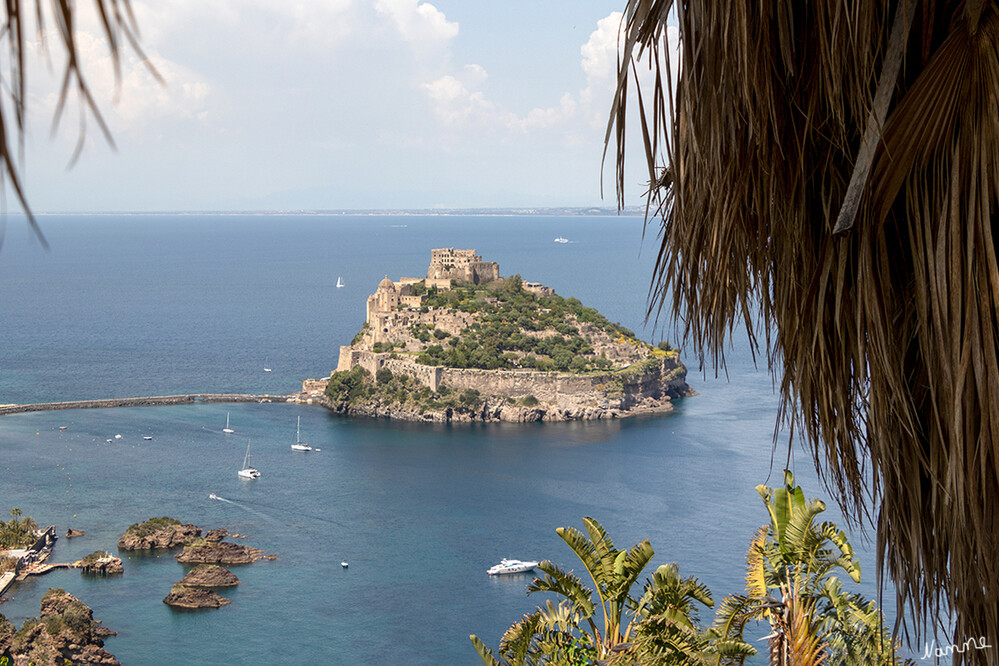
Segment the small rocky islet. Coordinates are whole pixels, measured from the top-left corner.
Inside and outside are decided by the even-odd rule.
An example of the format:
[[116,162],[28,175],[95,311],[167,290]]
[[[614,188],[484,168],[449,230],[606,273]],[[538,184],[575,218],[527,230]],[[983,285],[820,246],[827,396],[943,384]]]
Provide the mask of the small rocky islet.
[[275,555],[267,555],[263,550],[223,540],[229,534],[225,528],[208,530],[204,535],[200,527],[171,518],[161,517],[132,525],[119,540],[119,549],[130,551],[182,547],[183,551],[174,556],[180,563],[197,565],[173,586],[163,602],[174,607],[190,609],[201,608],[216,608],[231,602],[209,588],[230,587],[239,584],[238,578],[219,564],[234,565],[248,564],[263,559],[276,559]]
[[604,419],[672,410],[672,400],[692,394],[678,351],[665,341],[654,347],[574,298],[564,298],[545,285],[525,281],[518,275],[502,278],[497,263],[485,261],[472,249],[434,248],[426,278],[383,279],[367,300],[365,323],[349,345],[341,346],[337,368],[328,379],[305,379],[302,390],[339,415],[436,422],[512,421],[517,422]]

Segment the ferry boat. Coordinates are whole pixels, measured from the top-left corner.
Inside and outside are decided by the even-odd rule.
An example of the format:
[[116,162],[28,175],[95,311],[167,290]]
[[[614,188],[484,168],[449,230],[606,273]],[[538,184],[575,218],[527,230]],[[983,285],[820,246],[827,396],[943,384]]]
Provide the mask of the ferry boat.
[[500,564],[494,566],[487,570],[487,574],[492,575],[497,575],[521,573],[532,571],[538,565],[538,561],[522,561],[514,559],[509,559],[503,558]]

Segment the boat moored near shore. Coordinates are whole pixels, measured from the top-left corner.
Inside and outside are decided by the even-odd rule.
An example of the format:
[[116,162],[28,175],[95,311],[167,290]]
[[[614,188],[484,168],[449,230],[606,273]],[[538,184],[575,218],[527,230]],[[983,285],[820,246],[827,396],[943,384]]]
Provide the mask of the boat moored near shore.
[[499,575],[521,573],[531,572],[540,562],[534,561],[525,561],[503,558],[500,564],[494,566],[487,570],[488,575]]

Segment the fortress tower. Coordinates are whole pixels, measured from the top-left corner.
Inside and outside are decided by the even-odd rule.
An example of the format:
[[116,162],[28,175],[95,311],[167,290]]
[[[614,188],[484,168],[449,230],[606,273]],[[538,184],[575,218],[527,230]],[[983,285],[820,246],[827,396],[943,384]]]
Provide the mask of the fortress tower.
[[481,256],[476,254],[474,249],[465,249],[443,248],[431,250],[431,261],[427,274],[427,280],[435,280],[450,279],[467,281],[477,284],[483,284],[498,279],[498,264],[494,262],[483,262]]

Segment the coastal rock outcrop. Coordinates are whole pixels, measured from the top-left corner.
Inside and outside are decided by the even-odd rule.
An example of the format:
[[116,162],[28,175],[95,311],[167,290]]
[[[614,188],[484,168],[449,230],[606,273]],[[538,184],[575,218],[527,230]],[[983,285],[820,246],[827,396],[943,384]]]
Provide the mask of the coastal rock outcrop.
[[207,542],[200,544],[186,546],[183,551],[175,556],[179,562],[187,564],[199,563],[222,564],[246,564],[258,561],[267,557],[263,550],[231,542],[221,541],[214,543]]
[[163,548],[172,548],[181,546],[200,536],[202,529],[192,524],[181,524],[179,520],[166,517],[161,517],[134,524],[128,528],[118,542],[118,550],[130,551]]
[[221,541],[224,537],[228,536],[228,531],[224,528],[210,529],[205,533],[203,537],[205,541],[217,543]]
[[95,551],[73,565],[85,573],[97,575],[106,575],[123,573],[122,559],[103,551]]
[[232,572],[225,568],[214,564],[199,564],[189,571],[178,584],[190,587],[228,587],[238,585],[240,581]]
[[176,584],[162,602],[174,607],[193,609],[210,608],[217,608],[232,602],[228,599],[209,589],[198,587],[190,587],[180,584]]
[[81,536],[85,535],[85,531],[71,528],[68,528],[66,534],[65,533],[66,538],[72,538]]
[[111,653],[104,649],[104,638],[116,634],[93,619],[93,611],[70,593],[58,588],[49,590],[42,598],[40,617],[27,619],[18,631],[10,635],[10,624],[0,619],[0,656],[7,656],[15,666],[34,664],[40,666],[61,666],[66,663],[95,664],[114,666],[120,663]]

